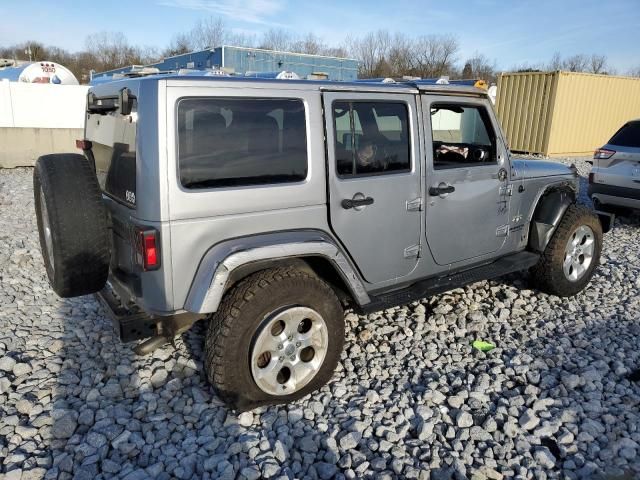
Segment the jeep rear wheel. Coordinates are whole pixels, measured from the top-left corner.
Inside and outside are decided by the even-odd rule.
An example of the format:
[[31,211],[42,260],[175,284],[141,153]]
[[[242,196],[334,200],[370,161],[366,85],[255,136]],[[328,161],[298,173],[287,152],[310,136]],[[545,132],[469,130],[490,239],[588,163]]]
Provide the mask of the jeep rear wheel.
[[42,254],[47,274],[52,288],[60,297],[73,297],[97,292],[103,288],[108,276],[110,257],[110,245],[106,209],[103,203],[100,189],[95,173],[86,158],[78,154],[54,154],[42,156],[38,159],[34,171],[34,200]]
[[208,378],[223,399],[239,410],[246,410],[262,405],[286,403],[296,400],[319,388],[329,381],[339,360],[344,341],[344,314],[339,300],[329,285],[311,273],[301,269],[284,267],[265,270],[251,275],[228,292],[210,322],[205,343],[205,364]]
[[539,289],[548,293],[560,296],[572,296],[584,289],[590,280],[599,262],[602,245],[602,229],[599,221],[592,211],[582,206],[572,205],[568,208],[539,261],[531,270],[533,283]]

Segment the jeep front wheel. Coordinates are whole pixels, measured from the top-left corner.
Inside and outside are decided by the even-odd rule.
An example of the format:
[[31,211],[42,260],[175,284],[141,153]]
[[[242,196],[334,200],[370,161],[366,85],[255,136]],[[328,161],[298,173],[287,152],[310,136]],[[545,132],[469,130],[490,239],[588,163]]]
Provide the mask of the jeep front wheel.
[[559,296],[573,296],[585,288],[599,262],[602,245],[602,229],[599,221],[592,211],[582,206],[570,205],[537,264],[531,269],[533,284],[542,291]]
[[284,267],[265,270],[249,276],[228,292],[210,322],[205,343],[205,360],[208,379],[225,401],[238,410],[246,410],[262,405],[286,403],[296,400],[319,388],[329,381],[339,360],[344,341],[344,314],[339,300],[330,286],[312,273],[301,269]]

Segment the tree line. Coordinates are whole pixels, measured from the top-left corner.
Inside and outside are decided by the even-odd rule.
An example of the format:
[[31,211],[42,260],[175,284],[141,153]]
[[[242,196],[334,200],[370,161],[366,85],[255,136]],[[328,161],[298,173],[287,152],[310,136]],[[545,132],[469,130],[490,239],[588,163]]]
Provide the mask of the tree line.
[[[165,48],[133,45],[122,32],[100,32],[87,36],[83,50],[74,52],[32,41],[4,47],[0,45],[0,58],[20,60],[50,60],[64,65],[71,70],[83,84],[89,81],[91,71],[99,72],[132,65],[143,65],[155,62],[166,57],[217,46],[229,45],[312,54],[354,58],[358,60],[360,65],[359,76],[365,78],[414,76],[424,78],[436,78],[442,76],[453,78],[478,78],[493,82],[499,72],[496,61],[479,52],[463,57],[459,41],[454,35],[428,35],[413,37],[400,33],[394,33],[384,30],[373,31],[361,36],[348,36],[338,45],[331,45],[312,33],[298,35],[283,29],[271,29],[259,35],[235,32],[219,18],[211,17],[197,21],[192,28],[174,36]],[[595,54],[578,54],[564,57],[556,52],[547,63],[515,65],[504,71],[537,71],[560,70],[606,74],[618,74],[609,64],[606,56]],[[623,74],[640,77],[640,66]]]

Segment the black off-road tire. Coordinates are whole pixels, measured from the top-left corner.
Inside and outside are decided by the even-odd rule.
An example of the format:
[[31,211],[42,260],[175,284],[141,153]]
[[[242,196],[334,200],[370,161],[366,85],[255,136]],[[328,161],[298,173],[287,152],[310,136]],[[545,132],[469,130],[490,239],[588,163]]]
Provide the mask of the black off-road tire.
[[[210,320],[205,341],[205,367],[208,379],[223,400],[238,411],[244,411],[260,406],[292,402],[320,388],[330,380],[339,361],[344,342],[344,314],[340,301],[330,286],[312,273],[295,267],[280,267],[261,271],[251,275],[227,292],[218,310]],[[322,366],[307,385],[293,394],[283,396],[269,395],[258,387],[252,376],[250,362],[251,348],[268,317],[282,308],[295,306],[312,308],[321,315],[328,328],[328,347]]]
[[[534,287],[544,292],[562,297],[572,296],[584,289],[591,279],[595,269],[599,264],[603,238],[602,229],[599,219],[591,210],[583,206],[574,204],[569,206],[539,261],[531,270],[531,280]],[[588,226],[594,233],[595,248],[591,263],[583,276],[575,281],[567,279],[563,270],[563,264],[565,256],[565,248],[576,230],[583,225]]]
[[[111,250],[106,208],[102,200],[101,191],[94,171],[87,159],[80,154],[52,154],[43,156],[37,160],[34,172],[34,197],[41,250],[48,277],[53,290],[61,297],[72,297],[95,293],[103,288],[108,276]],[[50,233],[50,246],[48,250],[43,215],[43,203],[46,208]]]

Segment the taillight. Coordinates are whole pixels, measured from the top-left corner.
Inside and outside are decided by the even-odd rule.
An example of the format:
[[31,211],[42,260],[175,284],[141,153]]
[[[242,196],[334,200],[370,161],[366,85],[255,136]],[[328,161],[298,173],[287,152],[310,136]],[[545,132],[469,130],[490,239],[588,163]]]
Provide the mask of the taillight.
[[136,245],[136,263],[144,269],[145,271],[158,269],[160,266],[160,249],[158,232],[154,229],[138,229],[136,232],[136,237],[135,241]]
[[92,147],[92,142],[87,140],[80,139],[76,139],[76,147],[84,151],[85,150],[90,150]]
[[594,153],[594,159],[607,159],[614,155],[616,152],[612,150],[604,149],[596,149]]
[[590,172],[588,176],[588,182],[589,184],[593,184],[594,182],[594,173],[592,172]]

